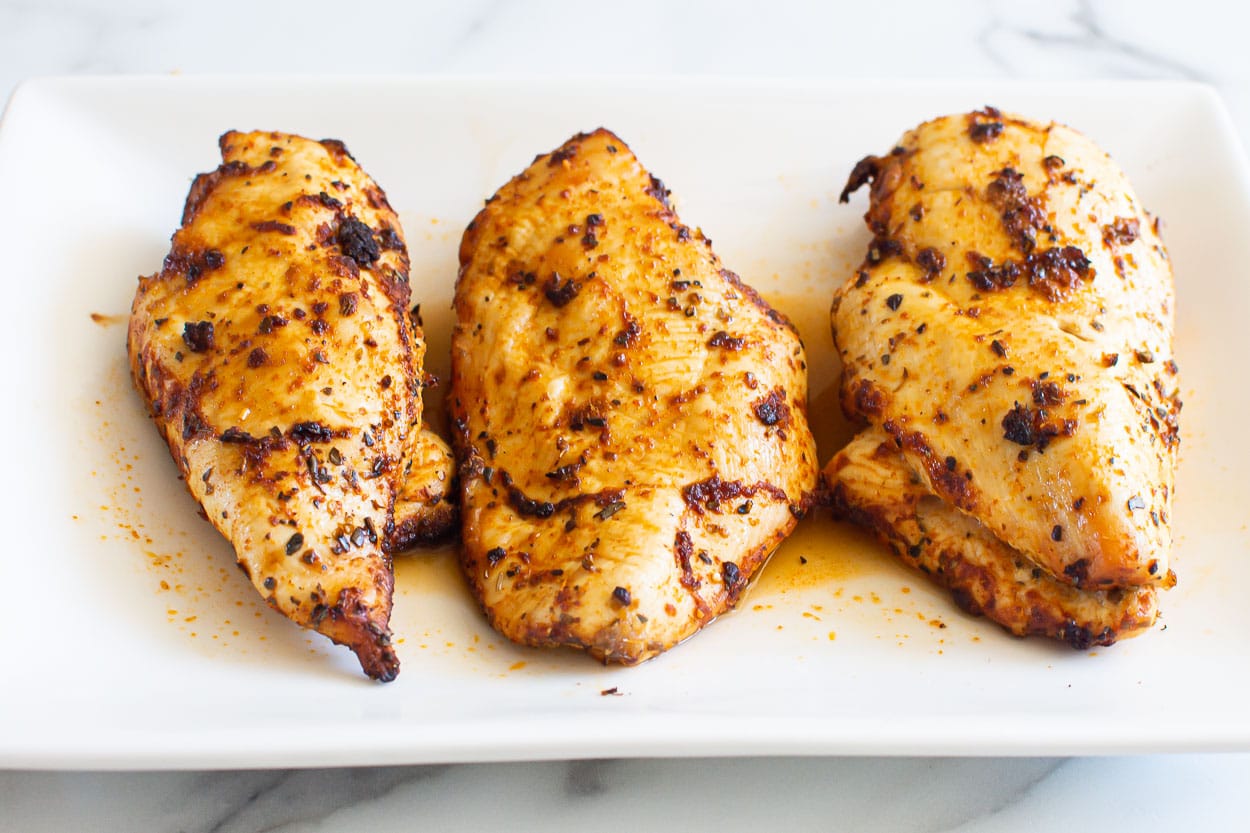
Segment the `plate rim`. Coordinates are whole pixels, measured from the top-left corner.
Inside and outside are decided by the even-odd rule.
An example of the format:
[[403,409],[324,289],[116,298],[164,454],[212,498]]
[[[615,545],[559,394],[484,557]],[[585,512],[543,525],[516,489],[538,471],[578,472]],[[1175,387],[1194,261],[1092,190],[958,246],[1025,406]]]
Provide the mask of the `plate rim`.
[[[307,762],[300,762],[290,751],[238,753],[212,745],[170,756],[168,733],[150,737],[140,734],[131,739],[143,740],[126,750],[74,751],[71,744],[54,747],[0,741],[0,768],[122,770],[302,766],[344,766],[450,762],[542,760],[601,757],[605,742],[614,757],[672,757],[796,755],[985,755],[1120,754],[1145,751],[1243,751],[1250,748],[1250,722],[1235,733],[1195,732],[1180,722],[1168,730],[1166,740],[1143,746],[1132,743],[1082,742],[1075,734],[1059,732],[1030,744],[960,743],[958,730],[914,738],[840,740],[782,719],[758,720],[753,736],[709,744],[702,726],[692,734],[672,734],[664,738],[609,731],[582,741],[533,741],[522,751],[516,747],[490,749],[447,746],[424,748],[424,754],[397,741],[379,744],[380,754],[371,755],[355,750],[309,749]],[[616,92],[642,90],[674,80],[721,89],[878,92],[929,90],[952,93],[983,88],[1060,96],[1071,90],[1095,99],[1125,88],[1137,91],[1164,90],[1202,105],[1222,129],[1217,137],[1236,166],[1230,188],[1250,207],[1250,164],[1223,99],[1211,85],[1193,81],[1114,80],[1086,82],[922,80],[916,81],[659,75],[578,79],[577,85],[603,87]],[[0,162],[4,157],[14,118],[25,118],[26,100],[65,89],[107,87],[123,91],[136,84],[138,94],[146,84],[211,88],[216,85],[301,86],[329,82],[346,86],[379,82],[433,90],[444,87],[521,89],[571,83],[557,76],[503,77],[488,75],[375,75],[345,76],[208,74],[194,75],[42,76],[23,80],[11,94],[0,118]]]

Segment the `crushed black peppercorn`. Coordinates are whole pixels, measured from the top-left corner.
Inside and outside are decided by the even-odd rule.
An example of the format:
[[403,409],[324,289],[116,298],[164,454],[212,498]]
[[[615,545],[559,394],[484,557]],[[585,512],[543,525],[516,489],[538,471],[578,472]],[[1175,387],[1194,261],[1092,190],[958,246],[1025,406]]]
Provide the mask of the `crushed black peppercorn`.
[[946,257],[934,247],[927,247],[918,252],[916,262],[925,272],[924,282],[932,280],[946,268]]
[[210,321],[202,321],[198,322],[185,322],[182,337],[184,342],[189,350],[194,353],[204,353],[214,348],[214,324]]
[[543,289],[545,297],[555,306],[559,308],[564,306],[574,299],[580,290],[580,284],[571,278],[564,278],[558,272],[554,272],[545,283]]
[[731,351],[737,351],[742,349],[746,343],[745,339],[729,335],[726,331],[720,330],[713,334],[707,343],[709,347],[723,349]]
[[971,140],[979,144],[989,143],[1000,136],[1004,128],[1003,122],[997,121],[990,121],[986,122],[976,121],[970,126],[968,131]]
[[[1073,419],[1050,420],[1044,408],[1034,409],[1016,402],[1011,410],[1004,417],[1001,423],[1005,439],[1022,446],[1035,446],[1038,451],[1044,451],[1051,441],[1057,438],[1070,436],[1075,432],[1077,423]],[[1022,462],[1027,458],[1027,454],[1021,451],[1019,458]]]
[[791,411],[786,401],[786,392],[780,388],[774,388],[762,399],[754,403],[752,407],[753,413],[762,424],[769,427],[778,426],[784,428],[790,425],[792,417]]
[[333,438],[333,432],[329,427],[314,421],[307,421],[294,424],[287,434],[301,446],[314,442],[327,442]]

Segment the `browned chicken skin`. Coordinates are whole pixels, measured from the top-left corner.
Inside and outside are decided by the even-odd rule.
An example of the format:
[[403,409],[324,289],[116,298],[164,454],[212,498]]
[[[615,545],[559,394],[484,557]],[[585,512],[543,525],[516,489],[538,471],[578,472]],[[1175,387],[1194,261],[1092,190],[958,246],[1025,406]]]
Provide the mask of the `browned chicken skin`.
[[386,542],[403,546],[423,524],[426,537],[443,533],[450,524],[451,465],[445,444],[421,428],[423,336],[409,319],[408,260],[397,217],[381,191],[336,140],[317,142],[283,133],[229,133],[221,137],[222,167],[196,178],[162,272],[140,280],[131,315],[128,343],[132,374],[191,491],[215,527],[232,542],[241,567],[269,604],[291,619],[353,649],[367,675],[387,682],[399,671],[389,632],[393,577]]
[[458,517],[458,495],[455,489],[453,457],[449,445],[430,429],[423,427],[413,437],[404,457],[393,508],[393,517],[384,540],[384,547],[389,553],[396,554],[412,548],[439,542],[453,533]]
[[463,568],[492,625],[514,641],[532,645],[568,645],[610,662],[636,663],[675,645],[731,606],[810,501],[816,480],[815,448],[806,421],[806,368],[803,347],[789,323],[721,264],[700,231],[684,226],[668,204],[668,193],[614,134],[603,130],[576,136],[504,186],[471,223],[461,243],[450,400],[463,496]]
[[932,576],[949,589],[959,606],[970,613],[987,616],[1017,636],[1037,635],[1058,639],[1079,648],[1108,644],[1151,627],[1157,615],[1157,592],[1153,586],[1133,586],[1103,590],[1083,590],[1051,576],[1026,556],[992,535],[983,524],[932,494],[913,473],[886,432],[871,427],[858,434],[836,457],[825,473],[833,482],[835,512],[874,531],[900,558]]
[[1019,634],[1042,633],[1084,648],[1143,631],[1155,620],[1155,588],[1172,586],[1170,520],[1180,404],[1172,344],[1173,289],[1170,265],[1153,220],[1142,210],[1122,172],[1088,139],[1062,125],[1034,123],[990,109],[937,119],[906,134],[891,153],[859,163],[843,196],[871,180],[871,205],[865,219],[874,235],[866,264],[836,295],[832,314],[835,339],[844,364],[843,405],[848,414],[870,424],[864,435],[834,459],[825,472],[840,512],[875,529],[903,557],[954,590],[962,604]]

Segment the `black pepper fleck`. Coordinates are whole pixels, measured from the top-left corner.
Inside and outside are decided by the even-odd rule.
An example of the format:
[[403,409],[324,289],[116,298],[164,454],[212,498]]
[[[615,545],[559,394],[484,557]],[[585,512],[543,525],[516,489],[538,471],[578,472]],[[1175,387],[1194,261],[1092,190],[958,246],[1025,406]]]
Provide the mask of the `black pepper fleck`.
[[212,349],[214,345],[214,324],[210,321],[202,321],[198,322],[185,322],[182,337],[185,344],[192,352],[202,353]]

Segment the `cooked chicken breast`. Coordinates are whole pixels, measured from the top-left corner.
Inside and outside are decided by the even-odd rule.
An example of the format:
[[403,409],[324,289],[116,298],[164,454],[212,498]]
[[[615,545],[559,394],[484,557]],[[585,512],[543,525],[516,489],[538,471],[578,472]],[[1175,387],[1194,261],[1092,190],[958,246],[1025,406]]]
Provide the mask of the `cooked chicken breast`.
[[806,420],[806,368],[803,348],[790,323],[720,263],[703,234],[682,224],[668,202],[669,191],[643,168],[625,143],[606,130],[574,137],[504,186],[469,225],[462,242],[455,302],[450,403],[462,487],[463,569],[492,624],[512,640],[531,645],[568,645],[607,661],[633,663],[649,658],[694,633],[737,601],[746,585],[810,503],[817,478],[814,445]]
[[827,471],[835,486],[833,497],[836,512],[873,530],[902,560],[935,577],[950,590],[959,607],[975,615],[986,615],[1017,636],[1039,635],[1061,640],[1079,648],[1108,644],[1152,626],[1157,614],[1157,592],[1154,586],[1130,586],[1099,590],[1082,590],[1052,576],[1025,555],[993,536],[983,524],[932,494],[911,471],[889,434],[876,426],[862,431],[838,454]]
[[190,489],[210,521],[234,546],[239,564],[268,603],[291,619],[353,649],[367,675],[387,682],[399,671],[389,629],[393,576],[384,538],[395,533],[395,496],[402,495],[402,524],[445,523],[451,461],[442,442],[421,429],[423,334],[409,319],[408,259],[397,217],[382,192],[336,140],[318,142],[282,133],[229,133],[221,137],[222,166],[195,179],[162,271],[140,279],[130,319],[128,345],[132,374]]
[[[880,465],[902,467],[928,492],[977,523],[975,539],[998,538],[999,567],[979,577],[996,602],[973,605],[1015,632],[1025,632],[1006,564],[1023,557],[1040,569],[1039,593],[1052,594],[1052,581],[1087,591],[1140,595],[1139,587],[1170,587],[1170,520],[1180,404],[1172,344],[1173,292],[1170,266],[1154,220],[1142,209],[1123,173],[1089,140],[1063,125],[1035,123],[991,109],[933,120],[908,133],[888,155],[859,162],[842,197],[871,180],[868,224],[875,237],[863,268],[835,295],[832,319],[843,366],[843,409],[869,424],[872,440],[887,436],[898,453]],[[846,513],[865,519],[892,541],[907,540],[915,558],[959,592],[962,580],[940,565],[940,554],[969,522],[945,512],[933,519],[942,529],[915,538],[891,521],[897,492],[884,488],[881,495],[847,479],[856,449],[836,457],[826,473]],[[1038,629],[1077,644],[1103,643],[1139,630],[1145,598],[1131,625],[1097,624],[1093,636],[1039,624]]]
[[392,520],[384,540],[384,548],[392,554],[441,541],[453,531],[458,513],[458,496],[454,487],[454,465],[451,449],[444,440],[428,428],[421,427],[419,431],[410,432],[411,444],[405,454],[396,492]]

